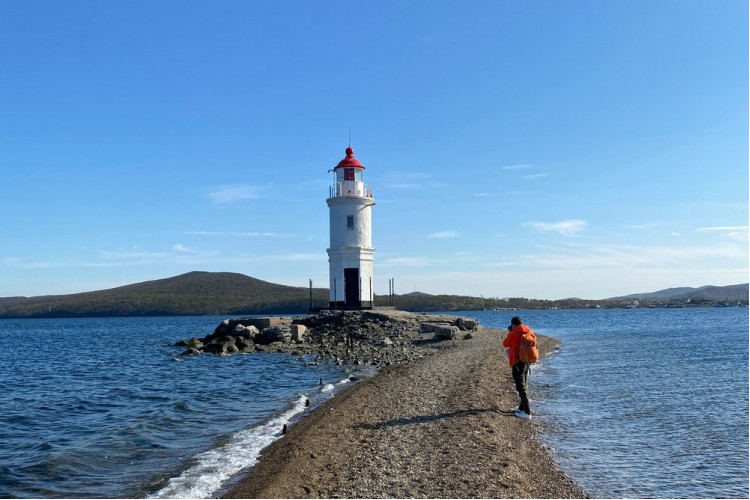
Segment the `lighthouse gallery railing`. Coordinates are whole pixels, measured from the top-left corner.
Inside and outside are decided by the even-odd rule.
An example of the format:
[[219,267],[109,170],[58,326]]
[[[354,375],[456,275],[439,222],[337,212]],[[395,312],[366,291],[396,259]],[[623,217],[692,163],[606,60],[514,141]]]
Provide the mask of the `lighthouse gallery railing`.
[[354,181],[345,181],[343,182],[335,182],[329,189],[329,197],[348,197],[346,196],[360,197],[373,198],[371,187],[363,183]]

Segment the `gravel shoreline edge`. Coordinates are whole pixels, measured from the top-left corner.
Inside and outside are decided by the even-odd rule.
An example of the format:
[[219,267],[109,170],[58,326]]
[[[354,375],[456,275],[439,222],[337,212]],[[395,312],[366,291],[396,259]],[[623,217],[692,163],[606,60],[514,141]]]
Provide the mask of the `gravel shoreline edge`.
[[[223,498],[587,498],[585,492],[557,468],[548,452],[537,438],[540,423],[516,418],[509,410],[518,403],[506,357],[501,345],[505,330],[479,328],[469,340],[447,341],[431,346],[431,352],[421,359],[389,366],[373,377],[345,389],[293,425],[287,433],[262,451],[258,462]],[[540,335],[539,345],[542,357],[553,351],[559,341]]]

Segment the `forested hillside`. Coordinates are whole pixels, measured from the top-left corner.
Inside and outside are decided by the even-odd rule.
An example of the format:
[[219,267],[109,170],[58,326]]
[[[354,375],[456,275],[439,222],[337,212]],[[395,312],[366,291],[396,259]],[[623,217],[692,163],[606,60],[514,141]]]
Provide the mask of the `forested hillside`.
[[[307,311],[310,301],[310,288],[284,286],[263,281],[237,273],[223,273],[191,272],[177,277],[139,283],[101,291],[64,295],[23,298],[16,297],[0,299],[0,317],[89,317],[122,316],[194,315],[228,315],[282,313],[297,313]],[[319,307],[328,303],[328,289],[313,289],[313,300]]]

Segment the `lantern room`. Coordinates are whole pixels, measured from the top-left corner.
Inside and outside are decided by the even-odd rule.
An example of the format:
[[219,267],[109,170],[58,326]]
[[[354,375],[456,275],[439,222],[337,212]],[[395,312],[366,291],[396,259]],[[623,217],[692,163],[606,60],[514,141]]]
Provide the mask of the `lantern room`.
[[347,197],[351,196],[372,198],[372,193],[370,188],[364,184],[364,173],[365,167],[353,156],[354,150],[350,146],[345,150],[346,156],[333,170],[335,174],[334,182],[330,190],[330,197],[338,197],[342,196]]

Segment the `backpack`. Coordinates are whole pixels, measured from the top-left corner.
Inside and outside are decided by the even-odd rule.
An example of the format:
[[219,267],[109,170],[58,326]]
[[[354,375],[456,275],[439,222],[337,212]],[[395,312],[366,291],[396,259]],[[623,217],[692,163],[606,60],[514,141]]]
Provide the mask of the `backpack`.
[[537,361],[539,357],[539,352],[537,346],[537,340],[535,334],[530,331],[520,335],[520,346],[518,356],[519,360],[526,363],[533,363]]

